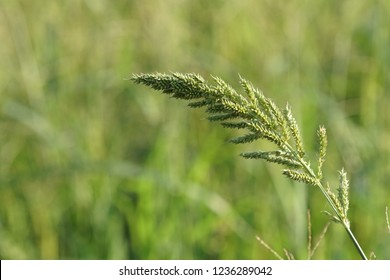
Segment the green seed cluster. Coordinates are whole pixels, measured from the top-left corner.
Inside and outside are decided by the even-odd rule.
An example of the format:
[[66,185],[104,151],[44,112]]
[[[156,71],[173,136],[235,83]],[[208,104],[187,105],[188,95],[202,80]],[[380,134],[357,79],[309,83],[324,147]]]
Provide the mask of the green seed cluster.
[[275,144],[276,149],[271,151],[258,151],[241,153],[242,157],[249,159],[261,159],[284,166],[283,174],[293,180],[317,187],[321,190],[336,214],[330,214],[333,221],[339,222],[349,229],[349,222],[347,218],[347,213],[349,205],[348,194],[348,182],[345,170],[341,170],[337,196],[329,187],[325,188],[322,182],[323,178],[322,167],[325,160],[327,145],[326,129],[321,126],[317,132],[319,147],[317,166],[317,172],[314,172],[307,158],[298,124],[292,112],[291,107],[287,104],[282,110],[270,99],[266,97],[248,81],[240,76],[239,81],[246,95],[240,94],[228,84],[218,77],[212,77],[214,83],[210,83],[200,76],[192,73],[185,74],[179,73],[149,73],[147,74],[135,74],[130,79],[139,84],[144,84],[178,99],[188,100],[190,108],[199,108],[203,107],[208,115],[207,119],[212,122],[218,122],[224,127],[232,129],[244,130],[245,134],[231,139],[232,143],[239,144],[248,143],[261,139],[265,139]]

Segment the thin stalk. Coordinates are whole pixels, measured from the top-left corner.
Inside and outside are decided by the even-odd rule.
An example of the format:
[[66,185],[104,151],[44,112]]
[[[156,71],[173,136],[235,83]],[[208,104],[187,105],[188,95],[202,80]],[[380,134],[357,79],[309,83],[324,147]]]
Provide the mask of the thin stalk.
[[[192,107],[207,107],[206,112],[210,114],[209,121],[218,121],[226,127],[239,129],[248,128],[250,133],[230,140],[235,144],[251,142],[260,138],[264,138],[274,143],[279,147],[281,152],[287,152],[293,156],[286,157],[277,155],[273,158],[274,152],[262,152],[259,157],[271,162],[282,164],[293,169],[298,166],[303,169],[297,171],[289,169],[285,170],[284,174],[294,180],[304,182],[319,188],[335,213],[332,217],[343,225],[363,260],[368,260],[352,232],[347,217],[348,204],[347,191],[348,182],[343,171],[340,172],[340,180],[339,197],[335,196],[331,191],[325,188],[321,181],[321,168],[326,152],[326,136],[324,128],[320,128],[320,154],[318,175],[311,169],[310,164],[303,159],[304,152],[301,138],[297,124],[288,105],[283,113],[277,108],[275,104],[260,92],[253,88],[250,83],[241,78],[241,83],[247,93],[249,100],[240,95],[221,79],[214,77],[217,86],[209,85],[200,75],[175,73],[169,74],[157,73],[153,74],[147,74],[133,75],[132,79],[137,83],[144,84],[168,94],[175,98],[188,100],[195,99],[195,102],[188,103]],[[291,135],[295,143],[294,148],[287,141]],[[253,158],[246,153],[243,157]],[[242,121],[237,122],[237,118]]]
[[346,230],[348,234],[352,240],[362,259],[364,260],[368,260],[368,259],[365,254],[358,242],[354,235],[348,226],[343,222],[343,225]]

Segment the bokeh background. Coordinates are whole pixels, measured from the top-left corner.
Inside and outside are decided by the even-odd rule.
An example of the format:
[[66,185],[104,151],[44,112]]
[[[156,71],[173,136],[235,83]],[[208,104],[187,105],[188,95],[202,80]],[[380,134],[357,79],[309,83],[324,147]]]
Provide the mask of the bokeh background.
[[[260,141],[256,144],[235,146],[227,141],[234,133],[207,121],[202,110],[191,110],[183,103],[128,81],[131,73],[162,71],[196,72],[207,78],[215,74],[239,89],[238,75],[245,77],[281,106],[290,103],[301,128],[309,157],[315,160],[317,155],[316,130],[321,123],[328,128],[329,150],[324,172],[332,187],[337,186],[338,170],[345,166],[351,182],[349,214],[353,231],[367,254],[374,252],[378,259],[390,259],[390,236],[386,223],[385,210],[390,204],[390,94],[390,1],[369,1],[334,0],[300,1],[245,0],[235,1],[150,0],[140,1],[76,0],[60,1],[0,0],[0,259],[272,259],[276,258],[255,239],[257,234],[280,254],[286,249],[298,259],[307,259],[308,225],[307,212],[310,208],[313,242],[317,240],[329,218],[321,212],[330,210],[319,190],[292,182],[281,175],[281,167],[258,161],[246,160],[238,156],[240,152],[273,148],[270,144]],[[313,259],[359,259],[359,255],[341,226],[332,223]]]

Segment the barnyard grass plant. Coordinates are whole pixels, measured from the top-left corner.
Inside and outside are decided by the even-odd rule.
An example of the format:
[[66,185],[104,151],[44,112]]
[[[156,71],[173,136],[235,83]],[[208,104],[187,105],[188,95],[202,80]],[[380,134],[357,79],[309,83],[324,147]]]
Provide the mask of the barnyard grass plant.
[[186,74],[178,73],[148,73],[144,74],[134,74],[130,79],[136,83],[145,85],[168,94],[172,97],[189,101],[188,106],[192,108],[204,107],[208,115],[207,119],[212,122],[218,122],[225,128],[245,130],[243,135],[230,139],[232,143],[239,144],[248,143],[260,139],[265,139],[275,144],[276,149],[271,151],[254,151],[239,154],[246,159],[260,159],[283,166],[283,174],[292,180],[304,183],[319,189],[331,207],[333,213],[325,212],[331,220],[342,225],[355,246],[362,259],[368,259],[351,230],[348,217],[349,199],[349,183],[345,169],[340,169],[337,191],[333,191],[329,184],[323,177],[322,168],[325,160],[328,142],[326,128],[321,125],[317,132],[319,146],[318,161],[313,165],[306,155],[300,131],[296,120],[293,115],[291,107],[287,104],[284,108],[279,108],[271,99],[266,97],[248,81],[240,76],[239,81],[246,95],[240,94],[228,84],[218,77],[212,77],[214,84],[210,83],[199,75],[191,73]]

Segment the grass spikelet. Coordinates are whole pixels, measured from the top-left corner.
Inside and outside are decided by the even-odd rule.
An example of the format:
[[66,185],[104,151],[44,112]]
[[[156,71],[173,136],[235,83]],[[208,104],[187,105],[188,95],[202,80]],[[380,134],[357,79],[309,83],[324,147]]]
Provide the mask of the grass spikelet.
[[319,142],[319,149],[318,168],[317,175],[319,179],[322,179],[323,174],[322,173],[322,167],[325,160],[327,148],[327,138],[326,131],[325,127],[322,126],[318,129],[317,134]]

